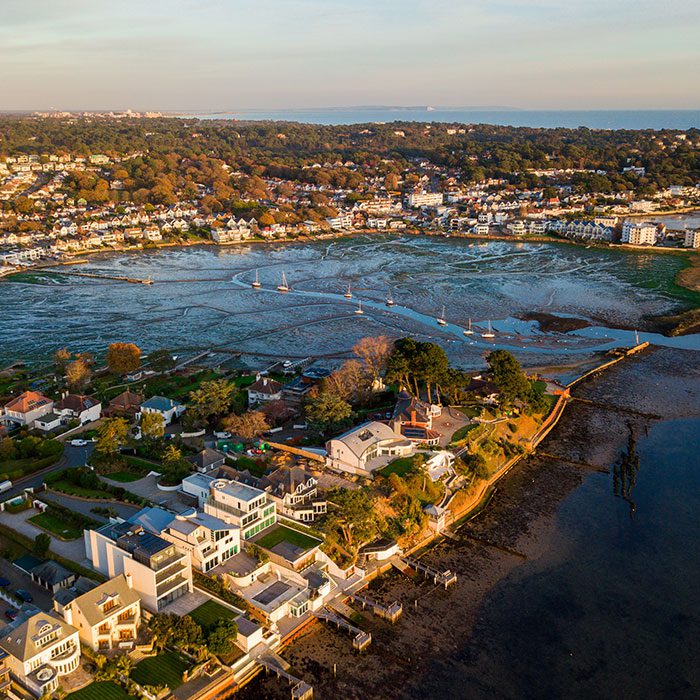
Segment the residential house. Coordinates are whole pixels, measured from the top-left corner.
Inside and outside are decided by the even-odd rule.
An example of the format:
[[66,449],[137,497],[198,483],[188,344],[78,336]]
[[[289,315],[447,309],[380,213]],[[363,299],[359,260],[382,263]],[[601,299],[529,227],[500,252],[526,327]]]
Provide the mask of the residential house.
[[111,400],[104,412],[105,417],[112,417],[119,416],[126,417],[132,420],[138,415],[143,401],[143,397],[137,393],[126,390]]
[[354,428],[339,436],[330,440],[326,443],[327,457],[327,464],[330,468],[355,474],[370,476],[373,471],[384,466],[397,457],[412,455],[414,450],[413,442],[393,430],[390,426],[375,421],[366,423]]
[[393,431],[400,434],[416,443],[437,444],[440,437],[440,433],[432,429],[433,418],[441,415],[442,410],[439,405],[426,403],[414,397],[406,391],[401,391],[398,396],[392,417],[389,424]]
[[9,402],[4,406],[3,413],[1,418],[3,422],[9,422],[28,427],[32,427],[37,418],[51,412],[54,406],[54,402],[50,399],[35,391],[25,391],[17,397]]
[[317,483],[316,477],[304,468],[300,466],[284,466],[279,468],[271,474],[263,477],[260,483],[261,488],[269,494],[277,507],[277,511],[283,515],[302,522],[313,522],[317,516],[327,512],[327,502],[323,499],[318,498]]
[[13,562],[14,566],[28,574],[33,581],[53,594],[63,589],[70,587],[77,580],[77,575],[73,572],[68,570],[56,561],[50,560],[43,560],[28,554],[20,557]]
[[700,248],[700,228],[695,230],[686,230],[684,237],[684,246],[688,248]]
[[281,400],[284,386],[279,382],[271,378],[265,376],[257,375],[256,381],[247,388],[249,406],[255,406],[259,404],[272,401]]
[[54,412],[68,420],[77,420],[81,425],[98,420],[101,416],[102,406],[98,400],[92,397],[75,394],[66,394],[54,407]]
[[141,598],[132,586],[132,575],[120,574],[84,593],[64,604],[54,601],[54,606],[67,623],[77,628],[80,640],[95,651],[103,652],[115,649],[124,650],[132,648],[136,641],[141,620]]
[[140,414],[154,413],[162,416],[165,425],[168,425],[182,415],[186,409],[185,406],[174,400],[163,396],[154,396],[142,403],[140,407]]
[[10,678],[10,672],[7,660],[8,656],[7,652],[0,648],[0,697],[6,697],[11,686],[12,682]]
[[201,473],[206,473],[218,469],[225,464],[226,454],[211,448],[205,448],[194,456],[186,457],[187,461],[191,463],[195,470]]
[[78,631],[75,627],[49,613],[40,612],[34,608],[20,614],[15,621],[5,626],[0,632],[0,646],[7,654],[6,660],[11,676],[33,694],[38,697],[45,695],[51,696],[60,684],[60,678],[73,672],[78,668],[81,654]]

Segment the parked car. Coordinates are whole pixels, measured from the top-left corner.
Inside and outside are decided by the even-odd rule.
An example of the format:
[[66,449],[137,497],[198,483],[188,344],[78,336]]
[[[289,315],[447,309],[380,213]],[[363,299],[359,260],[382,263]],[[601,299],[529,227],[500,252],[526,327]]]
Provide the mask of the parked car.
[[33,597],[26,590],[22,589],[17,589],[14,594],[19,598],[25,603],[29,603],[33,602]]
[[214,435],[217,439],[226,439],[231,438],[231,433],[228,431],[216,431],[215,430]]
[[9,608],[4,612],[5,616],[9,621],[13,621],[17,618],[18,614],[17,610],[13,608]]
[[70,445],[73,446],[79,447],[88,445],[88,441],[83,439],[75,439],[70,441]]
[[0,577],[0,587],[5,588],[11,585],[11,581],[8,579],[4,577]]

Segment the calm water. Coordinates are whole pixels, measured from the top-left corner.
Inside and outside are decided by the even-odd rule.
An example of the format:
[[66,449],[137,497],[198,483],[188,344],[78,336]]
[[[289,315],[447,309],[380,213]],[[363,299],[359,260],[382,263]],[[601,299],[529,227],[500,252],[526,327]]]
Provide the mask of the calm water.
[[700,128],[700,110],[593,110],[589,111],[541,110],[503,110],[440,108],[430,111],[425,108],[396,108],[379,107],[369,108],[286,110],[225,112],[194,115],[204,119],[229,119],[293,121],[328,125],[379,122],[405,121],[486,124],[521,127],[546,128],[564,127],[569,128],[585,127],[599,129],[679,129]]
[[700,606],[700,457],[700,418],[657,423],[637,444],[641,465],[631,496],[637,508],[632,516],[628,502],[614,496],[611,475],[594,474],[561,505],[557,528],[567,543],[563,557],[524,564],[498,586],[487,599],[475,636],[455,659],[439,661],[413,697],[441,698],[700,698]]
[[[0,324],[0,362],[23,357],[42,358],[61,345],[97,351],[116,340],[133,340],[146,350],[165,347],[180,351],[219,347],[251,354],[297,357],[335,355],[348,351],[357,339],[367,335],[413,335],[440,341],[453,359],[465,366],[480,366],[483,353],[495,345],[511,348],[530,364],[582,360],[597,350],[635,341],[633,332],[606,329],[619,323],[634,328],[647,316],[667,312],[696,299],[671,283],[682,261],[676,256],[599,250],[547,243],[473,242],[443,237],[359,237],[301,244],[247,245],[226,248],[202,247],[95,256],[84,265],[31,274],[24,282],[0,280],[4,300]],[[542,334],[535,325],[516,318],[532,310],[589,318],[594,326],[571,334]],[[72,276],[70,272],[153,278],[152,286]],[[674,339],[657,338],[658,342],[687,347],[698,346],[698,336]],[[293,290],[286,295],[274,291],[284,271]],[[498,336],[493,342],[480,338],[490,320]],[[435,319],[445,305],[448,326],[440,329]],[[257,268],[264,290],[249,288]],[[390,289],[397,305],[391,310],[383,304]],[[476,333],[468,337],[462,333],[471,318]],[[354,298],[348,302],[342,295],[351,284]],[[361,300],[365,314],[355,314]]]

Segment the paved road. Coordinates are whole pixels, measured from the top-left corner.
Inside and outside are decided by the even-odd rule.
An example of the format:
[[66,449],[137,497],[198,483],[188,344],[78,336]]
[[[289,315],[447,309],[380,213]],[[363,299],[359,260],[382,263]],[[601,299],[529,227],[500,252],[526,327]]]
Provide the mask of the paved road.
[[13,483],[13,487],[1,495],[5,501],[9,497],[23,493],[26,488],[38,488],[43,482],[46,474],[66,468],[71,468],[83,466],[88,462],[95,445],[91,443],[83,447],[75,447],[69,444],[66,444],[63,455],[56,464],[16,480]]

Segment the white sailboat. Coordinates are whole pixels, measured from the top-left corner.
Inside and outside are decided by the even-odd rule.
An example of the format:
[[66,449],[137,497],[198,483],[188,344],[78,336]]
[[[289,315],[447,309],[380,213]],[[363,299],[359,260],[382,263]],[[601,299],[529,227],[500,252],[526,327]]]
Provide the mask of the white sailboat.
[[362,315],[365,313],[362,307],[361,301],[360,300],[358,308],[356,309],[354,313],[358,315]]
[[348,285],[347,290],[344,295],[345,298],[348,299],[352,299],[353,295],[352,294],[350,285]]
[[255,278],[253,282],[251,284],[252,288],[260,288],[261,284],[259,280],[259,272],[256,268],[255,274]]
[[390,289],[389,291],[385,303],[387,307],[392,307],[396,304],[395,303]]
[[287,292],[289,291],[289,287],[287,282],[285,273],[283,271],[282,273],[282,279],[281,284],[277,285],[277,290],[281,292]]
[[466,335],[471,335],[473,334],[471,317],[470,319],[469,317],[468,324],[468,328],[463,331],[465,336]]
[[445,307],[443,304],[441,315],[436,319],[438,324],[438,325],[445,326],[447,325],[447,322],[445,318]]
[[495,334],[492,329],[490,319],[488,322],[488,331],[480,335],[484,338],[494,338]]

